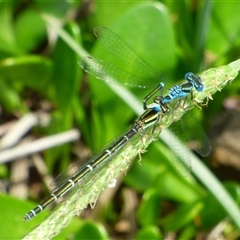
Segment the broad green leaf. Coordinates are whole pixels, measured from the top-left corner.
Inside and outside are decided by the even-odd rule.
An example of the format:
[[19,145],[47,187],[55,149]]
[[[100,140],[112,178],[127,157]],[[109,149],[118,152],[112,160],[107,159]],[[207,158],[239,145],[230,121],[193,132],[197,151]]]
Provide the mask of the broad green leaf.
[[15,37],[14,28],[13,23],[12,25],[13,17],[13,3],[9,1],[4,1],[0,2],[0,27],[1,31],[0,38],[0,59],[11,56],[13,54],[18,54],[20,51],[17,46]]
[[17,90],[12,88],[12,87],[7,85],[5,81],[2,79],[0,79],[0,88],[2,92],[0,95],[0,102],[2,106],[4,111],[13,112],[24,112],[24,110],[26,110],[23,103],[22,104],[21,98]]
[[[135,5],[127,11],[111,25],[110,29],[120,36],[125,41],[148,62],[157,68],[158,70],[167,71],[173,67],[175,63],[174,42],[173,33],[170,22],[170,17],[164,5],[159,3],[141,3],[136,5]],[[101,81],[91,78],[90,83],[92,92],[97,100],[98,98],[98,103],[104,106],[104,115],[100,124],[106,140],[104,142],[112,138],[120,130],[126,129],[126,124],[116,125],[114,119],[118,119],[123,123],[129,121],[129,118],[133,115],[122,101],[116,98],[115,94],[108,90],[108,87]],[[124,66],[127,71],[133,72],[133,70],[119,60],[111,54],[98,42],[93,52],[94,57],[107,61],[121,68]],[[137,90],[138,95],[144,96],[147,92]],[[119,48],[112,43],[112,49]],[[157,79],[156,84],[157,84],[163,79]],[[93,132],[99,132],[96,128]],[[162,26],[160,27],[157,23],[158,23]]]
[[171,214],[161,220],[160,223],[166,232],[173,231],[177,231],[188,224],[192,222],[194,219],[199,213],[203,207],[203,204],[194,202],[195,203],[180,206],[180,207]]
[[90,221],[82,224],[73,239],[75,240],[80,239],[91,239],[106,240],[110,238],[108,237],[105,229],[100,225]]
[[158,219],[161,212],[161,199],[158,192],[154,189],[150,189],[146,191],[143,196],[142,201],[138,209],[137,215],[138,217],[138,222],[143,226],[155,224],[158,222]]
[[137,235],[136,236],[136,240],[145,240],[149,239],[154,240],[159,240],[163,239],[162,235],[158,227],[157,227],[153,225],[149,225],[145,227],[138,231]]
[[44,95],[48,95],[48,90],[47,88],[49,79],[52,72],[52,64],[50,60],[46,58],[36,55],[25,55],[17,57],[10,58],[0,61],[0,75],[6,82],[10,81],[13,84],[21,89],[25,87],[29,87],[35,90],[39,91]]
[[47,212],[43,213],[39,218],[30,222],[26,223],[23,221],[23,217],[26,212],[31,208],[34,206],[34,205],[18,199],[11,196],[0,194],[0,207],[1,211],[0,220],[2,224],[0,224],[0,239],[19,239],[22,237],[35,226],[38,221],[38,223],[42,221],[43,221],[44,217],[45,217]]
[[239,47],[240,22],[239,21],[238,14],[240,6],[240,1],[234,1],[227,5],[226,2],[216,1],[213,6],[212,16],[211,19],[207,44],[207,48],[214,54],[218,56],[224,56],[227,52],[231,52],[231,49],[238,46]]
[[26,9],[25,11],[20,12],[20,13],[15,20],[15,24],[14,28],[15,32],[15,38],[18,46],[22,53],[28,52],[35,49],[36,48],[46,39],[46,29],[45,25],[38,12],[34,10],[30,9]]

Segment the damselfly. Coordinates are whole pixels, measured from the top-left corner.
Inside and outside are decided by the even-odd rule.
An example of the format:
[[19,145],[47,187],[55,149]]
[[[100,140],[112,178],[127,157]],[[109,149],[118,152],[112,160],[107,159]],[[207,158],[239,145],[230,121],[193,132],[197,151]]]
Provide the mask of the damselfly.
[[[167,82],[163,75],[151,67],[125,42],[117,35],[110,30],[104,27],[99,27],[94,30],[95,34],[107,49],[124,62],[131,65],[136,72],[140,73],[141,77],[128,72],[102,60],[94,59],[90,57],[85,57],[81,58],[79,64],[85,71],[93,75],[97,78],[110,82],[120,83],[131,86],[146,87],[145,83],[147,78],[156,79],[160,82],[155,89],[146,96],[143,101],[143,107],[146,111],[142,115],[125,134],[113,142],[103,151],[91,159],[78,169],[74,170],[71,177],[67,178],[49,197],[25,215],[24,220],[27,221],[31,219],[68,192],[87,177],[90,173],[108,162],[138,133],[145,130],[159,121],[161,112],[164,114],[170,111],[168,104],[178,99],[186,98],[191,93],[194,88],[198,91],[203,91],[203,84],[200,78],[192,73],[187,73],[185,76],[186,82],[174,86],[170,88],[167,94],[163,97],[163,91],[164,87]],[[210,149],[204,145],[203,137],[201,137],[198,152],[203,155],[207,155]],[[152,103],[148,104],[149,99],[158,93],[158,95]],[[200,134],[197,136],[205,136]]]

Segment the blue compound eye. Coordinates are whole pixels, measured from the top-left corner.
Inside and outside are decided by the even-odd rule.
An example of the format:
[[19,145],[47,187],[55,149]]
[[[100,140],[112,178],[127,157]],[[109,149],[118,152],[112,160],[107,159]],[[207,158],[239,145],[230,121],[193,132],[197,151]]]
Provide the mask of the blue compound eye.
[[184,77],[186,80],[189,80],[193,74],[194,73],[188,72],[187,72]]
[[203,91],[204,87],[204,86],[205,85],[201,84],[197,87],[196,88],[198,92],[199,92]]
[[197,76],[191,72],[189,72],[185,74],[185,79],[193,84],[196,90],[199,92],[203,91],[204,87],[204,86],[200,78],[200,77]]

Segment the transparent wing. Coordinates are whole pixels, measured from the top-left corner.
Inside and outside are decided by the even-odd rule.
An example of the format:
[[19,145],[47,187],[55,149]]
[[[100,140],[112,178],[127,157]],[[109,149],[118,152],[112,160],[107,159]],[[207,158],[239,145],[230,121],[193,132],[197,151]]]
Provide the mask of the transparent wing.
[[130,73],[125,70],[105,61],[97,59],[87,56],[80,58],[79,63],[79,64],[84,71],[88,73],[101,80],[103,80],[107,82],[118,84],[123,84],[130,87],[138,87],[143,88],[147,86],[150,87],[156,86],[156,82],[148,82],[148,79],[144,78],[145,77],[140,78],[132,73]]
[[[191,171],[191,157],[187,149],[187,145],[188,146],[202,156],[208,156],[211,151],[211,146],[207,137],[203,130],[192,115],[190,111],[183,116],[180,121],[173,122],[169,128],[173,134],[168,137],[168,141],[172,144],[173,147],[179,154],[184,161],[185,168],[182,166],[181,161],[175,154],[171,154],[170,158],[173,163],[177,168],[185,177],[189,175]],[[180,145],[175,143],[180,141]]]
[[158,71],[149,65],[140,55],[121,38],[115,33],[109,29],[101,26],[94,29],[94,33],[97,38],[108,51],[110,52],[124,63],[128,65],[131,69],[134,69],[136,73],[145,78],[149,79],[154,79],[155,84],[157,83],[164,82],[166,86],[167,85],[172,86],[172,84]]
[[166,136],[166,138],[167,142],[171,144],[170,150],[167,154],[170,161],[171,161],[178,171],[183,177],[187,177],[190,175],[191,171],[191,160],[189,152],[187,149],[187,147],[178,137],[178,130],[177,132],[173,123],[168,129],[169,130],[170,130]]
[[191,111],[188,112],[182,116],[181,120],[173,123],[170,128],[176,135],[180,137],[183,143],[189,146],[189,148],[194,150],[195,151],[200,155],[204,157],[209,155],[211,151],[211,146],[207,136],[206,135],[201,127],[191,113]]
[[[189,145],[189,147],[195,151],[200,155],[204,157],[208,156],[210,154],[211,150],[211,145],[208,138],[201,127],[191,113],[191,111],[182,116],[182,120],[181,118],[182,129],[184,129],[184,133],[182,133],[185,139],[184,138],[185,142]],[[189,126],[191,126],[191,130],[189,130]]]

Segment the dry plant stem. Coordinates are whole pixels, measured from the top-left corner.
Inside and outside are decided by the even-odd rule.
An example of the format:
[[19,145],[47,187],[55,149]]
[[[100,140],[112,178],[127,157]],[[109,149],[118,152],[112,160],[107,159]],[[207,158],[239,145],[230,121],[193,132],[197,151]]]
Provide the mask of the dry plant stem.
[[8,162],[9,161],[38,152],[56,146],[79,139],[80,134],[78,130],[74,129],[71,130],[63,133],[53,135],[49,137],[47,137],[19,146],[0,152],[0,163]]
[[208,70],[201,75],[205,88],[203,92],[199,93],[194,92],[194,101],[189,101],[185,102],[184,107],[180,106],[174,112],[174,114],[171,113],[163,117],[161,122],[156,127],[154,137],[150,128],[140,139],[138,135],[125,147],[121,153],[114,157],[108,165],[100,169],[99,172],[85,182],[83,181],[80,186],[76,187],[67,200],[57,207],[55,211],[41,224],[26,236],[24,239],[50,239],[61,231],[61,229],[67,226],[70,222],[73,216],[80,214],[83,209],[87,207],[89,203],[95,203],[97,200],[99,195],[107,186],[110,182],[118,176],[121,171],[126,172],[130,164],[131,159],[145,151],[146,147],[155,139],[153,138],[160,134],[161,130],[169,126],[174,121],[180,119],[183,114],[195,106],[196,102],[201,103],[208,102],[209,99],[212,99],[212,94],[222,89],[225,85],[233,80],[238,75],[238,70],[227,65],[222,67]]
[[1,137],[6,134],[9,130],[11,128],[15,125],[17,121],[15,120],[8,122],[0,125],[0,137]]
[[40,120],[41,122],[41,118],[48,118],[50,117],[46,114],[40,113],[42,114],[35,114],[29,113],[17,121],[15,123],[9,130],[1,140],[0,143],[0,150],[11,147],[17,143],[31,128],[39,123]]
[[54,180],[53,177],[48,174],[48,170],[46,165],[43,159],[40,155],[41,154],[33,154],[32,157],[33,162],[39,173],[42,176],[43,180],[43,181],[46,187],[50,190],[49,187],[50,189],[51,184]]
[[26,180],[28,176],[27,165],[28,162],[26,158],[21,158],[14,162],[13,163],[11,166],[11,174],[10,176],[11,180],[11,184],[9,189],[9,193],[13,196],[16,196],[21,199],[26,199],[26,198],[28,195],[28,187],[26,184]]

